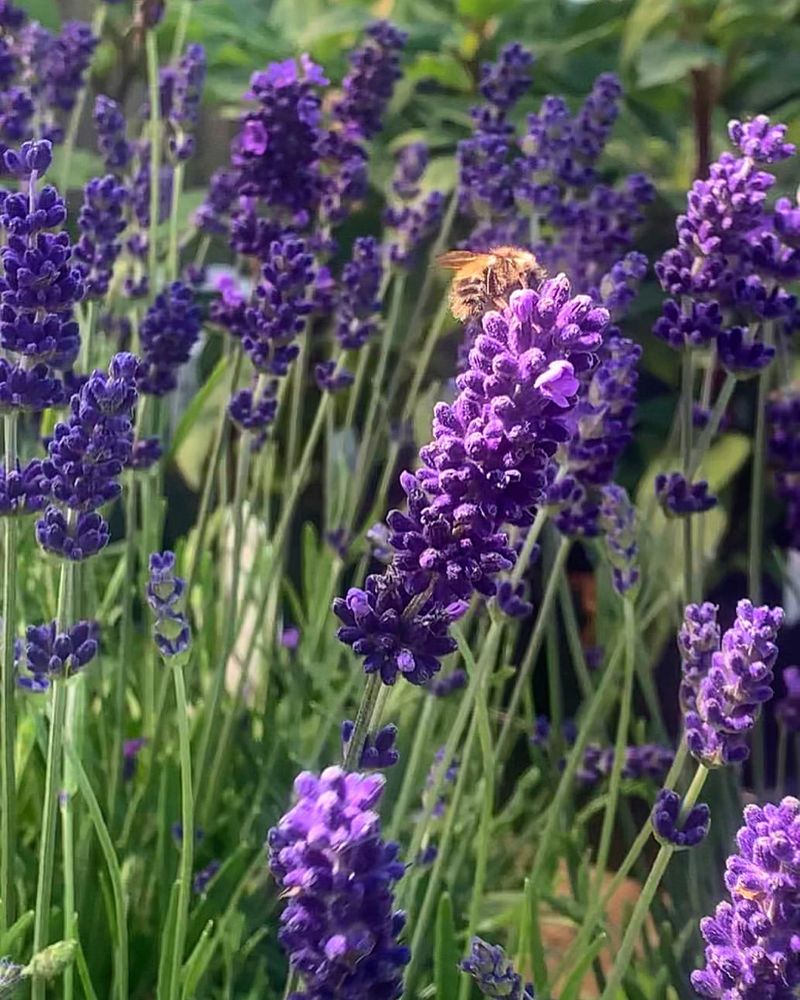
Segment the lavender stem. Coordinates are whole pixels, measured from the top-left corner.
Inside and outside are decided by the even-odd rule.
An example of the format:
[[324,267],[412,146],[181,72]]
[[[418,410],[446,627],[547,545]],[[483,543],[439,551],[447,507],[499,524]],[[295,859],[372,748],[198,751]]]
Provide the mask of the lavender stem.
[[[0,897],[2,897],[1,928],[5,931],[14,923],[15,909],[14,864],[16,855],[16,796],[15,751],[16,736],[14,647],[16,618],[18,521],[12,516],[7,516],[4,521],[2,678],[0,682],[2,737],[2,752],[0,756],[0,787],[2,791],[0,851]],[[4,415],[4,455],[6,475],[16,468],[18,413],[12,412]]]

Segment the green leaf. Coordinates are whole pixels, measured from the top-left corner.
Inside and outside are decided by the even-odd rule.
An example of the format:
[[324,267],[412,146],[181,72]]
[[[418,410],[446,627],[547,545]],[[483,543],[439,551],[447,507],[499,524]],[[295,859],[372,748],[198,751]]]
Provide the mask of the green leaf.
[[175,434],[172,440],[172,446],[169,451],[169,457],[174,458],[180,450],[183,444],[198,424],[200,416],[228,368],[228,356],[223,356],[219,360],[200,391],[194,397],[184,411],[181,421],[175,429]]
[[571,974],[564,984],[560,996],[560,1000],[580,1000],[580,991],[582,982],[588,970],[599,953],[608,940],[605,934],[601,934],[582,952]]
[[60,5],[52,0],[26,0],[21,6],[31,20],[40,22],[44,27],[49,29],[54,32],[60,32],[61,26]]
[[673,5],[673,0],[638,0],[626,19],[620,54],[620,58],[623,65],[631,63],[642,46],[653,32],[659,27],[672,11]]
[[682,81],[691,70],[705,66],[720,64],[722,60],[721,52],[711,46],[683,41],[675,37],[650,41],[641,47],[637,61],[638,83],[641,88],[655,87]]
[[462,62],[449,53],[420,53],[406,72],[406,76],[410,81],[434,80],[446,87],[467,93],[471,92],[473,88],[473,81],[470,74]]
[[194,995],[198,985],[209,963],[215,949],[215,943],[211,937],[215,922],[209,920],[203,930],[198,941],[184,965],[182,972],[182,997],[186,1000],[190,1000]]
[[438,1000],[455,1000],[458,994],[459,978],[459,950],[457,945],[452,903],[449,893],[444,892],[440,897],[436,920],[434,954],[434,975],[436,987],[435,995]]
[[[103,177],[106,172],[103,162],[98,155],[82,147],[78,147],[73,150],[69,165],[69,174],[68,187],[73,190],[81,187],[94,177]],[[53,164],[51,170],[52,176],[57,177],[62,176],[65,151],[65,146],[55,146],[53,150]]]
[[734,433],[728,433],[711,446],[700,467],[700,472],[707,481],[712,492],[717,492],[724,489],[744,465],[750,456],[752,446],[750,438],[742,434]]
[[458,13],[463,17],[481,22],[486,21],[512,10],[517,5],[517,0],[458,0],[457,7]]

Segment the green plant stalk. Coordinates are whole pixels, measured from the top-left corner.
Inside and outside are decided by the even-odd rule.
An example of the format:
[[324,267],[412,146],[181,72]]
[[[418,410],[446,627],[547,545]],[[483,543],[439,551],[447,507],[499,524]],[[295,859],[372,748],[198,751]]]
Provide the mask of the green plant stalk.
[[[623,977],[628,968],[636,943],[662,878],[676,849],[672,844],[661,845],[650,873],[642,889],[630,919],[613,967],[600,1000],[616,1000]],[[694,777],[684,799],[682,810],[683,817],[694,806],[709,773],[703,764],[698,764]]]
[[91,299],[86,302],[84,320],[82,324],[79,365],[81,371],[90,371],[92,358],[92,345],[95,323],[95,301]]
[[419,913],[413,920],[409,920],[409,926],[415,927],[411,943],[411,958],[405,977],[403,1000],[411,1000],[415,995],[415,987],[423,950],[422,946],[438,895],[444,861],[449,852],[461,801],[466,787],[470,760],[477,730],[477,712],[472,711],[472,718],[461,757],[458,776],[442,832],[438,853],[428,877],[425,894]]
[[183,161],[176,163],[173,172],[172,191],[169,224],[167,271],[168,281],[175,281],[179,273],[179,251],[178,228],[180,204],[182,194],[185,168]]
[[[536,620],[529,647],[537,652],[527,657],[517,674],[511,697],[506,708],[506,715],[496,747],[495,758],[501,767],[510,748],[513,724],[524,689],[536,660],[536,655],[543,639],[552,607],[558,591],[561,574],[566,562],[570,547],[570,539],[562,537],[556,552]],[[525,566],[521,555],[516,566]]]
[[[691,350],[688,346],[684,348],[682,359],[681,414],[681,431],[683,475],[688,479],[692,450],[693,402],[693,362]],[[694,588],[693,577],[692,520],[690,516],[682,517],[683,547],[684,604],[691,603]]]
[[428,691],[423,691],[424,704],[415,731],[414,737],[399,793],[392,811],[392,816],[387,832],[387,839],[391,841],[397,840],[410,808],[413,797],[417,794],[422,780],[423,758],[426,752],[430,752],[432,734],[434,729],[438,708],[442,700],[431,695]]
[[309,348],[308,339],[309,335],[307,327],[299,339],[300,352],[293,366],[291,377],[291,395],[289,411],[288,441],[285,466],[287,470],[294,469],[298,448],[299,437],[302,429],[303,407],[306,394],[306,379],[308,367]]
[[362,436],[357,455],[353,480],[354,484],[354,497],[350,505],[350,525],[357,514],[366,468],[373,450],[376,436],[380,428],[377,421],[379,405],[383,397],[382,390],[389,358],[402,305],[406,282],[405,272],[395,276],[392,285],[392,294],[386,326],[381,335],[379,356],[372,383],[372,389]]
[[150,181],[149,204],[148,259],[148,281],[151,298],[157,286],[159,205],[160,199],[160,172],[162,155],[158,48],[155,30],[148,30],[145,37],[149,107]]
[[[73,155],[76,143],[78,130],[85,105],[88,87],[85,82],[80,89],[71,112],[62,149],[62,168],[59,175],[58,186],[62,196],[66,199]],[[99,0],[91,24],[91,32],[96,39],[101,37],[108,10],[108,4]]]
[[199,813],[201,824],[205,823],[208,810],[214,797],[214,787],[211,781],[206,782],[206,770],[211,740],[223,693],[226,668],[236,640],[239,610],[239,593],[241,585],[241,561],[244,532],[244,500],[247,492],[251,455],[251,432],[246,432],[240,437],[233,507],[233,517],[234,527],[232,549],[230,598],[223,609],[223,618],[227,623],[221,648],[217,653],[217,661],[210,698],[204,712],[204,723],[197,760],[195,798],[201,801],[201,790],[205,791]]
[[172,64],[176,64],[181,56],[186,40],[188,28],[193,6],[193,0],[183,0],[177,20],[170,60]]
[[566,573],[562,570],[559,588],[559,604],[561,608],[569,650],[583,698],[589,698],[594,691],[594,683],[589,671],[579,631],[578,623]]
[[[12,515],[4,518],[3,591],[3,621],[2,676],[0,680],[2,747],[0,754],[0,792],[2,796],[0,808],[0,895],[3,904],[0,913],[0,931],[5,932],[13,925],[15,918],[15,899],[14,870],[17,842],[16,819],[17,812],[16,799],[15,752],[16,734],[14,641],[16,622],[18,521]],[[16,468],[18,414],[12,412],[4,415],[4,457],[6,471]]]
[[353,732],[343,757],[342,767],[349,771],[357,770],[367,735],[378,722],[381,690],[384,686],[378,673],[373,673],[368,676],[356,717]]
[[372,342],[367,342],[358,352],[358,361],[353,383],[348,391],[344,425],[348,429],[353,426],[362,389],[371,358],[372,350]]
[[188,708],[183,672],[183,661],[188,657],[174,656],[171,663],[175,694],[178,729],[181,776],[181,801],[182,835],[177,916],[172,953],[172,970],[170,980],[170,1000],[178,1000],[180,993],[180,973],[185,949],[192,884],[194,841],[194,807]]
[[[195,531],[196,537],[187,574],[187,597],[191,601],[191,593],[195,582],[201,554],[204,548],[204,543],[210,515],[214,483],[226,437],[225,431],[229,427],[227,409],[224,404],[220,409],[217,425],[215,429],[210,461],[207,465]],[[242,349],[236,344],[231,367],[231,375],[228,396],[232,395],[238,383],[242,359]]]
[[433,352],[450,314],[449,300],[445,297],[440,304],[439,308],[430,326],[419,357],[416,362],[414,373],[402,413],[402,421],[407,421],[412,417],[423,380],[427,372]]
[[[39,865],[38,869],[33,942],[33,954],[40,952],[48,944],[50,906],[51,902],[56,834],[56,813],[60,781],[61,761],[63,748],[64,723],[66,700],[66,680],[55,679],[51,687],[51,717],[47,756],[45,786],[40,837]],[[32,1000],[45,1000],[46,984],[42,977],[34,977],[32,985]],[[62,566],[62,590],[65,586],[66,566]]]
[[[80,761],[69,746],[67,748],[81,794],[85,801],[109,872],[113,899],[116,924],[115,971],[114,979],[118,1000],[129,1000],[129,990],[128,935],[124,893],[121,874],[108,829],[104,821],[100,807],[87,776]],[[34,945],[34,954],[38,949]]]
[[[749,596],[754,604],[760,605],[763,595],[764,500],[765,490],[767,423],[766,412],[770,381],[770,366],[759,375],[756,408],[756,423],[753,450],[748,541],[748,584]],[[752,739],[752,754],[754,782],[757,795],[763,798],[766,785],[765,743],[765,727],[762,715],[757,722]],[[763,341],[769,345],[772,341],[772,325],[766,324]]]
[[593,892],[599,895],[608,862],[620,794],[620,788],[629,728],[631,719],[636,653],[635,615],[632,601],[628,598],[623,598],[624,620],[624,671],[622,693],[615,744],[614,757],[610,778],[607,798],[596,861],[595,880]]
[[[475,851],[475,867],[466,938],[469,943],[477,931],[486,880],[491,842],[495,792],[493,747],[487,700],[487,684],[483,679],[476,692],[475,715],[482,759],[482,770],[483,786],[481,800],[480,820]],[[456,632],[462,654],[470,666],[470,674],[477,673],[477,666],[464,636]],[[471,979],[463,975],[458,1000],[468,1000],[471,990]]]
[[[85,694],[84,677],[79,676],[72,679],[67,688],[65,714],[63,771],[62,789],[59,796],[62,824],[63,896],[64,940],[71,940],[77,938],[77,924],[75,878],[74,811],[73,797],[77,788],[69,751],[80,757],[83,743],[84,705]],[[56,632],[65,632],[76,616],[78,585],[78,565],[68,563],[66,594],[58,616]],[[74,993],[74,968],[72,963],[68,963],[64,971],[64,1000],[72,1000]]]
[[728,373],[710,414],[708,422],[699,435],[692,451],[688,472],[688,478],[692,479],[697,472],[710,446],[712,440],[718,431],[721,421],[733,395],[737,382],[736,376]]

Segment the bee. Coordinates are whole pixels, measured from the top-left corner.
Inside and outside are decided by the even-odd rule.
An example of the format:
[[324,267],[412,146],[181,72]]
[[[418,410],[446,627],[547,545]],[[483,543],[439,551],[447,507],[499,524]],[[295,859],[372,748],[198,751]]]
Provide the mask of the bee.
[[455,318],[464,323],[491,308],[497,308],[505,305],[510,292],[540,282],[547,274],[532,252],[513,246],[498,246],[484,252],[465,250],[453,250],[440,255],[436,260],[440,266],[455,272],[450,292],[450,307]]

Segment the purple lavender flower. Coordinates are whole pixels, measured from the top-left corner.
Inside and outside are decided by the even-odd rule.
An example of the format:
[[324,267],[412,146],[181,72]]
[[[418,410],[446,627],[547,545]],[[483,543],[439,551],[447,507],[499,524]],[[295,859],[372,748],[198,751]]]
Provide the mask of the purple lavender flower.
[[499,609],[506,615],[513,618],[523,618],[529,616],[533,610],[533,605],[525,599],[526,589],[524,583],[514,585],[506,579],[499,584],[496,594],[496,599]]
[[379,296],[383,272],[379,242],[373,237],[361,237],[356,239],[353,245],[351,260],[344,267],[341,280],[341,292],[337,308],[335,334],[341,346],[346,350],[359,350],[377,331],[381,304]]
[[144,317],[139,330],[143,359],[146,368],[137,380],[137,387],[141,393],[162,396],[177,387],[177,369],[188,361],[192,350],[199,338],[201,327],[201,314],[192,288],[176,280],[157,296]]
[[[460,760],[452,757],[443,775],[443,783],[440,787],[439,795],[434,804],[431,814],[434,818],[440,818],[444,816],[447,807],[448,791],[447,786],[453,786],[457,779],[460,767]],[[446,747],[442,746],[435,753],[433,763],[426,777],[425,788],[423,795],[423,801],[428,797],[436,782],[437,774],[444,760]]]
[[717,506],[718,499],[709,492],[708,483],[704,480],[690,484],[680,472],[674,472],[667,474],[658,474],[655,479],[655,496],[667,516],[679,517],[705,512]]
[[193,892],[198,895],[205,895],[209,885],[212,880],[218,873],[221,867],[221,861],[214,859],[196,873],[195,873],[192,884]]
[[482,995],[491,998],[508,998],[508,1000],[534,1000],[533,984],[523,985],[522,977],[517,973],[501,947],[489,944],[477,936],[471,941],[471,950],[469,956],[461,961],[461,969],[473,977]]
[[656,838],[660,843],[670,845],[678,850],[694,847],[707,837],[710,826],[710,808],[705,804],[697,804],[690,809],[685,817],[681,817],[682,799],[676,792],[668,789],[661,789],[658,794],[651,813],[651,820]]
[[379,21],[370,25],[365,32],[365,43],[349,55],[350,70],[342,82],[343,96],[334,106],[334,116],[343,126],[346,132],[369,139],[381,131],[383,116],[393,94],[395,85],[402,75],[400,67],[400,55],[405,47],[408,36],[387,21]]
[[169,140],[170,153],[179,161],[188,159],[192,154],[194,146],[194,138],[192,134],[198,124],[202,94],[206,73],[206,54],[203,45],[193,43],[188,46],[180,58],[172,80],[170,105],[166,117],[171,129]]
[[398,859],[398,846],[382,840],[379,816],[374,810],[385,786],[380,774],[347,773],[333,766],[318,776],[304,771],[295,781],[296,804],[268,834],[270,869],[288,902],[281,916],[280,941],[288,953],[291,966],[301,977],[304,991],[297,998],[335,995],[343,1000],[360,1000],[368,996],[398,998],[402,991],[402,970],[409,958],[408,949],[396,942],[404,926],[404,914],[393,911],[392,888],[404,873],[404,865]]
[[682,678],[680,688],[680,701],[684,712],[692,708],[699,683],[708,675],[711,668],[713,654],[719,649],[721,640],[721,631],[717,621],[717,606],[709,602],[701,604],[690,604],[686,606],[683,621],[678,633],[677,642],[682,668]]
[[[663,782],[674,760],[674,751],[670,747],[660,744],[643,744],[626,747],[622,768],[622,777],[631,780],[648,779],[657,782]],[[598,744],[589,744],[585,750],[583,758],[576,772],[577,779],[584,786],[597,784],[610,775],[614,767],[615,751],[613,747],[603,747]]]
[[122,750],[123,754],[123,780],[127,781],[131,781],[135,776],[138,764],[138,757],[141,751],[147,743],[147,739],[143,738],[135,738],[124,741]]
[[162,656],[167,659],[186,653],[189,649],[191,642],[191,635],[187,618],[183,609],[185,597],[185,580],[175,576],[175,557],[173,552],[151,553],[149,564],[150,573],[146,591],[147,601],[154,615],[153,638]]
[[800,666],[789,666],[784,668],[781,675],[786,692],[786,696],[776,704],[775,714],[781,725],[790,733],[800,732]]
[[707,767],[718,767],[747,760],[749,753],[747,737],[754,726],[762,704],[773,697],[773,668],[778,652],[775,640],[784,616],[781,608],[755,607],[747,599],[738,602],[736,622],[723,636],[720,649],[708,649],[717,623],[709,620],[708,606],[689,606],[687,612],[694,620],[686,623],[686,632],[680,644],[690,655],[684,659],[684,680],[681,689],[684,704],[687,743],[692,754]]
[[[395,746],[398,731],[396,725],[390,724],[379,729],[376,733],[367,735],[358,765],[363,770],[374,769],[385,770],[395,765],[399,760],[399,752]],[[356,724],[351,720],[344,720],[340,729],[344,753],[350,741]]]
[[124,213],[128,198],[127,189],[110,174],[102,178],[94,178],[84,187],[84,199],[78,220],[81,236],[74,248],[73,254],[84,283],[86,298],[102,298],[108,291],[114,266],[122,246],[119,238],[127,225]]
[[468,679],[465,669],[457,668],[445,676],[436,679],[430,682],[428,689],[433,697],[447,697],[466,686]]
[[108,541],[108,529],[97,510],[120,494],[119,476],[130,457],[133,439],[131,419],[137,397],[135,382],[141,365],[133,354],[121,353],[112,358],[107,375],[95,370],[72,399],[68,419],[56,425],[42,469],[51,504],[36,525],[37,539],[44,549],[71,560],[82,560],[99,551]]
[[47,690],[53,679],[68,679],[88,664],[98,652],[99,627],[96,621],[86,620],[69,627],[64,631],[57,631],[56,621],[40,626],[29,626],[26,633],[25,664],[28,672],[18,676],[17,681],[20,686],[37,693]]
[[114,172],[120,172],[128,166],[133,156],[132,144],[126,139],[126,120],[123,112],[115,100],[100,94],[95,101],[93,117],[99,150],[107,170]]
[[40,459],[33,459],[23,466],[17,461],[16,468],[7,473],[4,467],[0,465],[0,517],[28,515],[43,510],[47,499],[47,487]]
[[731,142],[736,145],[743,155],[759,163],[771,164],[795,155],[797,147],[784,141],[787,129],[784,124],[772,124],[767,115],[760,115],[753,119],[745,122],[733,120],[729,123],[728,129]]
[[51,164],[52,147],[48,141],[24,143],[18,154],[12,150],[6,150],[4,159],[7,170],[26,181],[29,193],[0,192],[0,223],[7,233],[7,241],[0,251],[4,272],[0,284],[0,343],[5,350],[28,358],[27,370],[35,362],[44,362],[55,368],[69,368],[77,356],[79,344],[78,326],[72,316],[73,309],[83,292],[80,274],[71,264],[72,250],[67,232],[50,233],[45,230],[61,226],[67,217],[64,203],[54,188],[47,185],[37,192],[37,181]]
[[612,568],[612,577],[615,588],[619,594],[623,595],[637,584],[640,575],[636,562],[638,554],[638,530],[635,511],[625,490],[616,484],[602,487],[599,515],[599,523],[605,534],[606,548]]
[[317,387],[323,392],[339,392],[353,384],[354,380],[353,373],[345,369],[341,369],[335,361],[318,362],[314,367],[314,374]]
[[422,197],[420,183],[428,163],[428,147],[423,143],[418,142],[402,147],[397,154],[396,166],[392,181],[392,189],[396,197],[384,211],[384,223],[391,231],[389,241],[389,259],[395,266],[406,267],[410,265],[423,242],[438,228],[443,214],[445,201],[443,194],[435,190]]
[[163,450],[160,439],[156,436],[140,439],[134,439],[130,456],[126,464],[127,468],[139,471],[144,471],[154,466],[162,456]]
[[771,399],[767,408],[768,432],[768,462],[774,470],[777,492],[787,506],[786,528],[789,546],[796,549],[800,548],[800,442],[800,393],[793,387],[784,390]]
[[786,796],[780,804],[748,805],[744,811],[744,825],[736,835],[738,851],[727,859],[725,882],[731,899],[720,902],[713,916],[704,918],[699,925],[706,943],[705,968],[691,973],[692,986],[700,996],[728,1000],[791,1000],[800,985],[800,964],[797,946],[797,915],[800,904],[796,874],[800,865],[800,800]]
[[334,601],[334,611],[343,623],[338,637],[364,657],[367,672],[379,670],[385,682],[392,684],[398,672],[421,684],[439,669],[439,658],[454,648],[446,630],[449,622],[463,613],[465,602],[475,592],[491,597],[496,589],[496,575],[513,567],[517,554],[509,547],[504,524],[529,525],[554,473],[551,456],[569,435],[568,423],[579,385],[578,375],[591,370],[609,314],[585,296],[570,298],[569,282],[562,274],[535,290],[516,291],[504,313],[488,312],[470,357],[470,368],[458,378],[459,395],[453,404],[439,403],[435,409],[433,442],[421,450],[422,467],[415,474],[403,473],[401,483],[408,499],[406,511],[392,511],[387,518],[395,559],[384,577],[369,576],[364,590],[352,589],[345,600]]
[[280,643],[282,647],[292,652],[296,650],[300,644],[301,634],[300,629],[296,626],[286,626],[282,631],[280,637]]
[[238,183],[238,175],[235,171],[224,169],[218,169],[212,176],[210,181],[206,199],[195,212],[195,222],[199,229],[205,233],[217,235],[224,234],[228,231],[229,220],[228,216],[236,198]]

